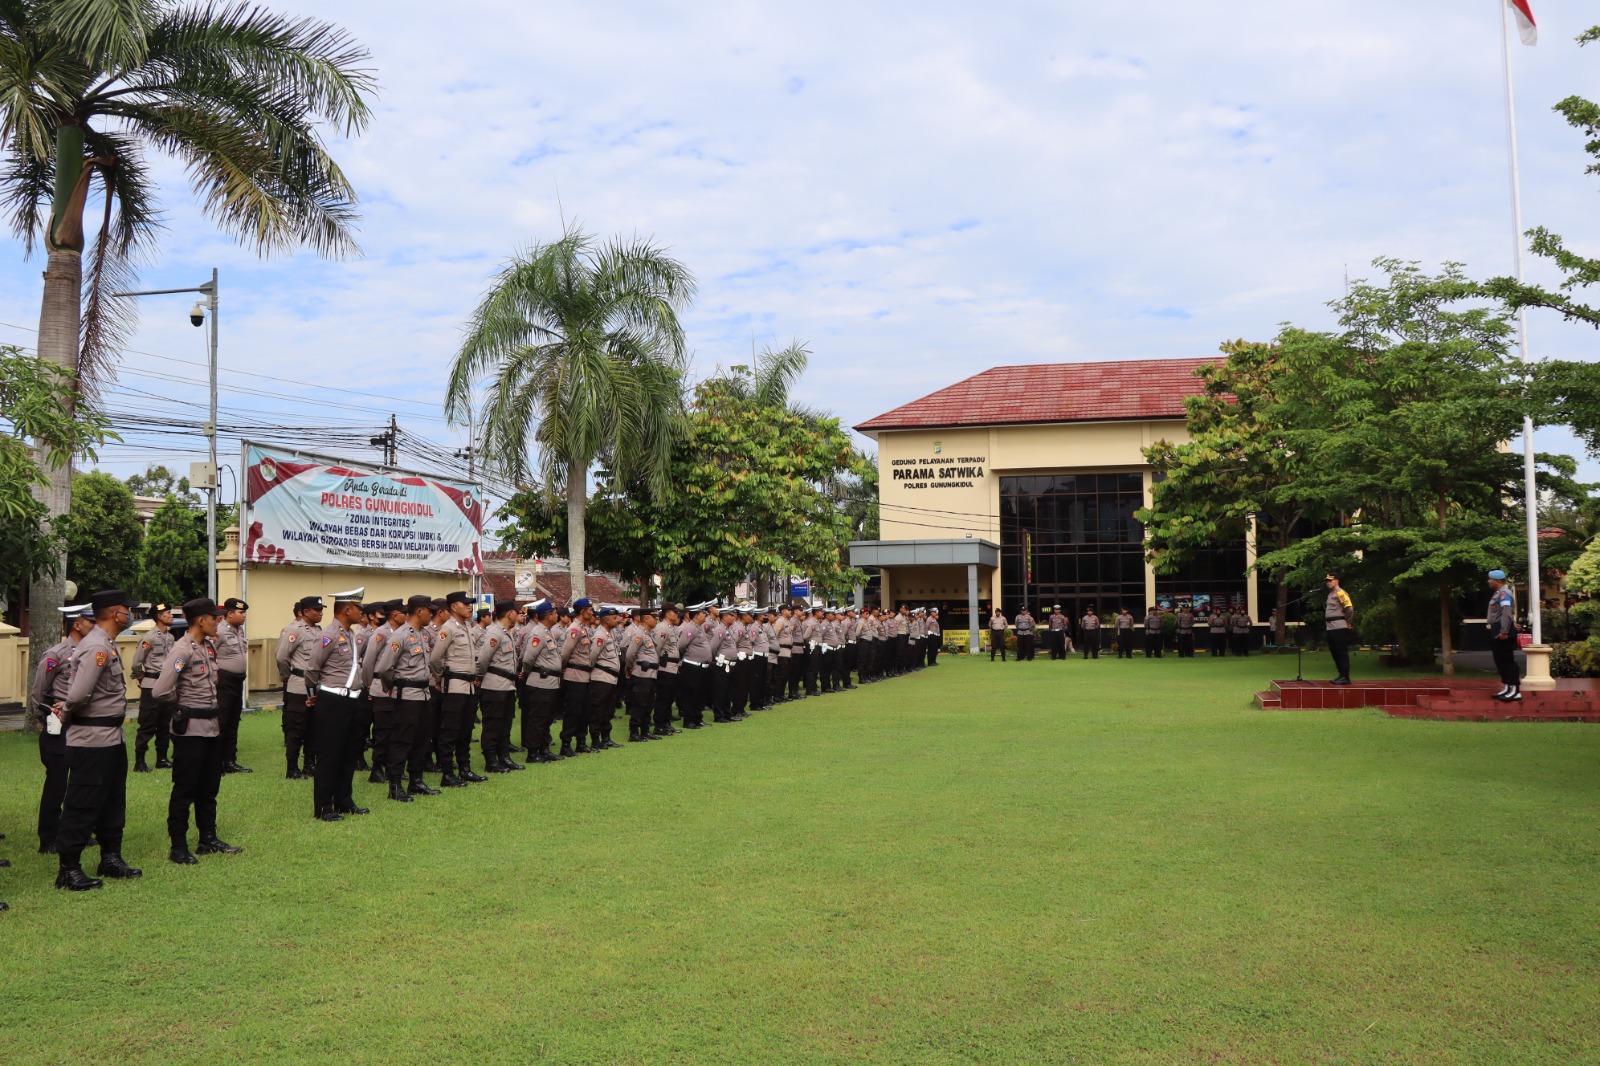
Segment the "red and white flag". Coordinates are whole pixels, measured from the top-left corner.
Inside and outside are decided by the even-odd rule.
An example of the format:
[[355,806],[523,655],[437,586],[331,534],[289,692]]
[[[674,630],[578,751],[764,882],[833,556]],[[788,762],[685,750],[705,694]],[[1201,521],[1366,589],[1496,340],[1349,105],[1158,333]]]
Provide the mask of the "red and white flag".
[[1530,0],[1507,0],[1515,18],[1522,42],[1526,45],[1534,45],[1537,41],[1537,26],[1531,9]]

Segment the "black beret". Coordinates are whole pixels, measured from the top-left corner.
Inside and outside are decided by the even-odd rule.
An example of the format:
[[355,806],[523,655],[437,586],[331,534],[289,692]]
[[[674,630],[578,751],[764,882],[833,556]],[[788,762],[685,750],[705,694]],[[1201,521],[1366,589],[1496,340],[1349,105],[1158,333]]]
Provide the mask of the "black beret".
[[248,610],[248,604],[242,599],[235,597],[228,597],[223,604],[224,611],[243,610]]
[[405,605],[405,609],[408,615],[425,608],[430,610],[434,610],[435,602],[430,596],[420,594],[409,597]]
[[453,591],[446,595],[445,600],[446,604],[465,603],[471,604],[472,600],[470,594],[464,591]]
[[225,613],[223,608],[218,607],[210,598],[203,597],[188,601],[183,606],[183,613],[186,620],[191,623],[201,616],[208,615],[218,616]]
[[132,609],[138,605],[124,590],[104,590],[93,594],[90,603],[91,608],[96,615],[112,607],[123,606]]

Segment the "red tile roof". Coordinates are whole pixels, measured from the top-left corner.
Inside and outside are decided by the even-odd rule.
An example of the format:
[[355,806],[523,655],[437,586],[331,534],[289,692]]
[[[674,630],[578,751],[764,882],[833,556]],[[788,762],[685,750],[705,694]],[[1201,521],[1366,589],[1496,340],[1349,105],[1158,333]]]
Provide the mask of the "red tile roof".
[[[587,596],[595,602],[629,606],[639,605],[638,597],[630,594],[604,575],[590,574],[586,578]],[[536,580],[536,586],[540,593],[559,605],[569,603],[571,599],[571,576],[567,573],[541,573]],[[515,600],[515,574],[508,571],[487,570],[482,577],[482,591],[492,594],[497,601]]]
[[1201,392],[1201,382],[1194,375],[1195,368],[1218,361],[1212,358],[1137,360],[1007,366],[995,367],[857,425],[856,430],[870,435],[880,430],[966,426],[1144,419],[1176,419],[1185,417],[1184,398]]

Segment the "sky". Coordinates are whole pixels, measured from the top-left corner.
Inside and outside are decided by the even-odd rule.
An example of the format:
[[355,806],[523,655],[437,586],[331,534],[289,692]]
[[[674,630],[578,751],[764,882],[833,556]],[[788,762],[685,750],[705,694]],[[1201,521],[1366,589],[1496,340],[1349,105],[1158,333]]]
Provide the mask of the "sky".
[[[381,88],[365,135],[332,146],[362,197],[361,258],[329,263],[309,254],[263,261],[216,233],[198,209],[175,162],[159,163],[167,225],[159,256],[142,270],[141,288],[195,286],[221,270],[222,425],[242,416],[308,430],[375,431],[395,412],[402,426],[455,449],[465,438],[442,420],[442,384],[467,316],[507,256],[576,222],[596,234],[652,237],[694,271],[700,292],[685,321],[697,377],[799,338],[814,352],[796,398],[856,423],[993,365],[1208,355],[1227,338],[1269,339],[1282,322],[1324,329],[1347,278],[1371,276],[1374,257],[1461,262],[1477,277],[1510,272],[1512,248],[1497,0],[1348,0],[1344,3],[937,3],[519,3],[461,0],[444,9],[407,0],[270,0],[273,9],[331,19],[368,46]],[[1600,16],[1579,0],[1534,0],[1541,44],[1513,46],[1526,226],[1549,225],[1578,249],[1600,253],[1600,175],[1584,174],[1583,138],[1550,110],[1569,93],[1600,99],[1600,45],[1581,50],[1572,39]],[[186,296],[148,297],[110,402],[113,410],[193,419],[204,396],[204,331],[190,328]],[[0,241],[0,343],[31,345],[38,317],[41,262]],[[198,437],[129,435],[100,465],[120,474],[202,458]],[[1595,333],[1536,313],[1528,335],[1536,358],[1594,358]],[[1570,433],[1539,431],[1540,449],[1580,453]]]

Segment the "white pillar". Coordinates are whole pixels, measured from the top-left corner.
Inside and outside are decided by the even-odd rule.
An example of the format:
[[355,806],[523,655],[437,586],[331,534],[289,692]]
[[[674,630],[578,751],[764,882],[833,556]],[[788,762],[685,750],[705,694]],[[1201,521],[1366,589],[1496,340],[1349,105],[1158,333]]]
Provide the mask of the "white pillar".
[[978,616],[979,608],[978,577],[978,567],[976,563],[969,563],[967,567],[969,620],[969,654],[976,655],[979,651],[980,620]]

